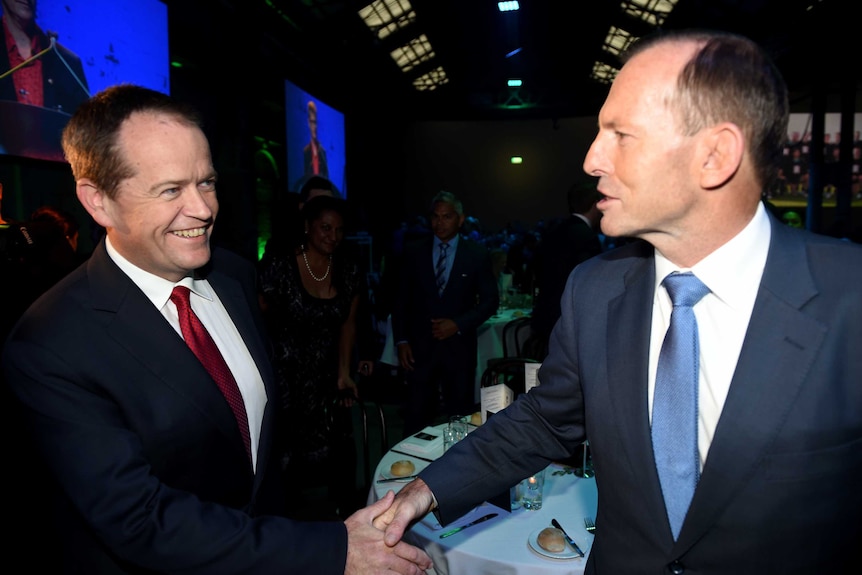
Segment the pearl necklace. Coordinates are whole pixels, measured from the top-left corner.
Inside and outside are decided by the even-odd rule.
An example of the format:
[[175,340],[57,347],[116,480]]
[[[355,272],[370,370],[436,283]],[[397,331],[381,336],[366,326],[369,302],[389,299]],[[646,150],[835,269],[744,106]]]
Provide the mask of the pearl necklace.
[[330,272],[331,268],[331,262],[332,256],[330,255],[326,271],[322,277],[317,277],[313,272],[310,266],[309,262],[307,258],[307,254],[305,250],[303,250],[302,253],[306,268],[312,279],[318,282],[324,281],[328,276]]

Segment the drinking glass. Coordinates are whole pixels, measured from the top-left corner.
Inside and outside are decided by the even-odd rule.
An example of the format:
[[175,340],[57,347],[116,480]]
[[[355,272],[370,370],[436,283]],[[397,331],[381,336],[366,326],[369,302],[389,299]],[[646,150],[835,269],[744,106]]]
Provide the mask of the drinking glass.
[[453,445],[467,436],[467,424],[459,417],[452,417],[443,431],[443,439],[444,453]]
[[545,471],[544,469],[534,475],[523,480],[521,484],[521,503],[525,510],[541,510],[543,501],[543,491],[545,480]]

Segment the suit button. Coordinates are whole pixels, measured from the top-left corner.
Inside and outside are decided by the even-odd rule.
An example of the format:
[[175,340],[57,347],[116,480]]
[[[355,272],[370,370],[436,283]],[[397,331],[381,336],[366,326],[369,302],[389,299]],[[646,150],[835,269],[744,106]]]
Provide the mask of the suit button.
[[674,575],[683,575],[685,572],[685,567],[680,561],[676,560],[671,563],[667,566],[668,568],[668,572]]

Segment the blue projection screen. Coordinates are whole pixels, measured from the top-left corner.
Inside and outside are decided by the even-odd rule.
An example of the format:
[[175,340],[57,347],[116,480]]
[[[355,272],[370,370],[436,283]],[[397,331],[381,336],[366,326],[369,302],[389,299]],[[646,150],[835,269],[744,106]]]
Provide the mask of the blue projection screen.
[[[170,94],[170,72],[167,5],[161,0],[22,0],[12,9],[26,12],[27,2],[35,8],[35,25],[49,37],[54,37],[59,47],[38,51],[39,68],[28,57],[13,75],[9,56],[4,53],[0,59],[0,154],[63,162],[59,136],[70,115],[81,101],[107,87],[121,83],[134,83]],[[28,99],[30,92],[22,87],[22,73],[28,69],[36,70],[41,68],[42,104]]]

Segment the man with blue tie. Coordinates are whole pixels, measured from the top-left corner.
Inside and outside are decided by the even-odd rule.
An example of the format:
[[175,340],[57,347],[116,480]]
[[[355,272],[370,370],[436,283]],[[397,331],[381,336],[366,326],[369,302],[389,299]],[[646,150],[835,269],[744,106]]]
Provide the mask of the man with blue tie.
[[398,542],[410,522],[433,510],[444,524],[555,460],[567,458],[588,437],[599,491],[595,537],[585,568],[585,574],[801,575],[862,572],[862,488],[862,259],[862,246],[784,225],[765,209],[760,196],[776,181],[790,110],[785,82],[765,51],[748,39],[734,34],[691,30],[671,32],[642,39],[630,49],[598,116],[598,133],[585,158],[584,171],[598,178],[602,230],[607,236],[640,238],[580,264],[570,275],[537,386],[456,445],[400,491],[392,507],[374,523],[387,528],[387,544]]
[[443,191],[432,199],[430,220],[433,236],[417,240],[405,247],[399,279],[399,287],[392,314],[393,337],[397,347],[400,365],[404,369],[408,388],[405,410],[404,434],[408,435],[429,425],[439,413],[439,397],[443,398],[442,411],[448,415],[467,415],[475,410],[475,376],[477,356],[477,328],[497,310],[499,297],[488,250],[485,246],[458,234],[465,218],[461,201],[453,194]]

